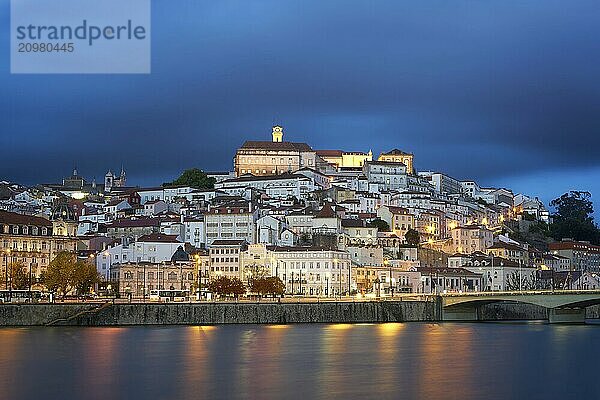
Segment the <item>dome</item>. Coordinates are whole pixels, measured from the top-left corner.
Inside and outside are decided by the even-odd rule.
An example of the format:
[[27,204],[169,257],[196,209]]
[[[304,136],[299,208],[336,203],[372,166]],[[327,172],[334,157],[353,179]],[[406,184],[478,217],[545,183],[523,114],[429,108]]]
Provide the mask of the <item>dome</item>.
[[184,250],[182,246],[179,246],[173,255],[172,254],[171,261],[172,263],[181,262],[189,262],[189,254]]
[[72,207],[70,207],[66,202],[62,201],[54,207],[51,212],[51,219],[56,220],[74,221],[78,219],[77,218],[74,211]]

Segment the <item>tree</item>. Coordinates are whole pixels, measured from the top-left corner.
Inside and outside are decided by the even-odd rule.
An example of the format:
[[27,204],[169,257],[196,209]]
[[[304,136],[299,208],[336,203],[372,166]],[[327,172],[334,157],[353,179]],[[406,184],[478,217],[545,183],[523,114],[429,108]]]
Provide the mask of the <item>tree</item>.
[[213,189],[216,181],[215,178],[209,177],[201,170],[196,168],[192,168],[184,171],[178,178],[171,182],[162,185],[167,187],[174,186],[189,186],[198,189]]
[[556,212],[553,216],[553,222],[550,226],[550,232],[552,237],[557,240],[565,238],[570,238],[580,241],[589,241],[595,244],[600,244],[600,231],[594,222],[593,215],[593,206],[590,193],[583,191],[572,191],[564,194],[559,198],[553,200],[550,205],[556,208]]
[[415,246],[419,245],[420,241],[420,237],[419,232],[413,229],[409,229],[405,234],[405,238],[406,242],[410,245]]
[[231,280],[229,292],[236,297],[238,297],[238,296],[246,293],[246,288],[242,281],[238,278],[232,278]]
[[9,265],[10,287],[15,290],[22,290],[29,289],[30,285],[29,274],[24,263],[19,261],[17,262],[13,262]]
[[57,254],[57,256],[52,260],[43,276],[43,283],[49,290],[64,296],[73,290],[78,294],[87,294],[92,286],[99,282],[99,277],[95,267],[86,260],[77,260],[76,255],[73,253],[64,251]]
[[388,232],[390,231],[390,227],[388,223],[380,218],[377,218],[373,220],[368,224],[369,227],[373,227],[378,228],[379,231],[384,232]]
[[262,295],[269,295],[267,294],[276,295],[282,295],[285,290],[285,284],[277,277],[263,277],[265,278],[252,279],[250,286],[250,290],[255,293]]
[[64,296],[65,295],[72,290],[72,277],[76,262],[76,257],[74,253],[64,251],[58,253],[54,259],[50,263],[43,277],[43,283],[50,291],[55,292]]
[[285,285],[283,281],[278,277],[270,277],[266,279],[268,279],[269,287],[269,293],[275,295],[280,296],[284,294],[285,290]]
[[231,295],[237,296],[245,293],[246,289],[242,281],[238,278],[230,278],[226,276],[220,276],[210,282],[208,286],[210,291],[224,296]]
[[86,260],[78,260],[75,265],[71,279],[73,288],[75,288],[78,295],[83,295],[89,293],[90,289],[96,284],[100,282],[100,278],[95,266]]

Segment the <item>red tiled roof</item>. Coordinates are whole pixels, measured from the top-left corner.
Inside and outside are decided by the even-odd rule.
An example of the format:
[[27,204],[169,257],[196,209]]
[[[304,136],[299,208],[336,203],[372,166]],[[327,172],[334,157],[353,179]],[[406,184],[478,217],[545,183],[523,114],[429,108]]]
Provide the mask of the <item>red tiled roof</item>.
[[395,149],[392,150],[388,152],[381,153],[381,155],[397,156],[398,155],[413,155],[410,153],[408,153],[401,150],[395,148]]
[[593,245],[589,243],[573,241],[560,241],[562,242],[549,243],[549,250],[580,250],[594,252],[600,252],[600,246]]
[[315,218],[334,218],[336,215],[333,209],[329,203],[325,203],[325,204],[320,211],[316,214]]
[[4,211],[0,211],[0,224],[28,225],[38,226],[52,227],[52,222],[44,218],[28,215],[10,212]]
[[309,152],[313,151],[311,147],[307,143],[284,142],[260,141],[246,141],[241,148],[244,149],[272,150],[275,151],[290,151]]
[[221,246],[240,246],[246,243],[246,240],[240,239],[242,240],[228,239],[217,239],[219,240],[214,240],[210,246],[210,247]]
[[317,155],[324,157],[342,157],[343,152],[340,150],[318,150],[316,151]]
[[138,219],[134,219],[116,220],[109,224],[107,224],[107,228],[119,228],[140,227],[154,227],[160,226],[160,222],[161,222],[159,218],[140,218]]
[[171,243],[182,243],[177,239],[177,235],[168,235],[160,233],[153,233],[151,234],[145,235],[141,237],[136,241],[141,242],[150,242]]
[[520,246],[516,245],[512,243],[500,242],[495,243],[495,244],[488,248],[488,250],[493,249],[503,249],[519,251],[525,251],[525,249]]

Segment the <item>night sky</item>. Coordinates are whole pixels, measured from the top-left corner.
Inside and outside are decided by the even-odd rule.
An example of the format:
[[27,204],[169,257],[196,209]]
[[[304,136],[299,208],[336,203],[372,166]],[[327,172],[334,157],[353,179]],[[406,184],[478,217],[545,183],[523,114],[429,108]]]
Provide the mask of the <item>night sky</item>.
[[502,185],[549,200],[570,189],[588,189],[600,199],[600,3],[596,1],[329,1],[325,0],[215,1],[191,0],[153,1],[151,75],[9,75],[9,0],[0,1],[0,105],[0,178],[27,184],[58,181],[76,165],[81,175],[100,180],[108,169],[117,170],[124,164],[131,185],[154,185],[175,177],[183,168],[196,167],[211,171],[231,169],[235,149],[248,139],[270,140],[270,128],[275,122],[284,126],[286,140],[307,142],[314,148],[382,152],[396,147],[414,153],[417,170],[440,170],[459,179],[476,179],[482,186]]

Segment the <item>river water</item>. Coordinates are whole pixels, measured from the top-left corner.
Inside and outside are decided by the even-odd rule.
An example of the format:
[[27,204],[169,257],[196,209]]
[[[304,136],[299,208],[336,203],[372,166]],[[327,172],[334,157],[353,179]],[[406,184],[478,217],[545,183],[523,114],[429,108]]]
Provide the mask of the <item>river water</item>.
[[398,323],[394,324],[302,325],[261,325],[78,328],[0,328],[0,400],[77,399],[250,399],[600,399],[600,325],[550,325],[543,323]]

